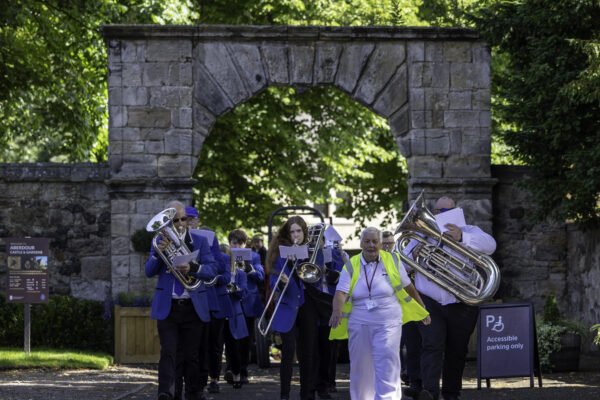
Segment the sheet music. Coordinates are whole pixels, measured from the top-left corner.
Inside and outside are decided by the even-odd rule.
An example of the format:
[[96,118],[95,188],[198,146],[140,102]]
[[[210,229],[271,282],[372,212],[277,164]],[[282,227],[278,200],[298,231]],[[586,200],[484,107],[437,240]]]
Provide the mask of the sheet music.
[[326,241],[336,242],[340,242],[342,241],[342,237],[341,236],[335,229],[332,225],[329,225],[326,229],[324,233],[324,237]]
[[462,208],[454,208],[454,209],[441,213],[435,216],[436,221],[441,232],[446,232],[448,229],[443,226],[449,223],[454,224],[460,227],[466,226],[464,215]]
[[206,238],[209,245],[210,246],[212,245],[214,240],[215,234],[214,232],[208,230],[190,229],[191,232]]
[[187,264],[192,261],[196,260],[198,255],[198,250],[186,255],[178,255],[173,257],[172,261],[172,265],[176,267],[180,265]]
[[308,257],[308,248],[306,245],[300,246],[283,246],[279,245],[280,257],[284,258],[307,259]]
[[324,258],[324,262],[327,263],[332,261],[332,248],[330,247],[324,247],[322,250]]
[[240,260],[247,261],[251,261],[252,259],[252,250],[249,248],[231,248],[232,256],[234,261],[238,261]]

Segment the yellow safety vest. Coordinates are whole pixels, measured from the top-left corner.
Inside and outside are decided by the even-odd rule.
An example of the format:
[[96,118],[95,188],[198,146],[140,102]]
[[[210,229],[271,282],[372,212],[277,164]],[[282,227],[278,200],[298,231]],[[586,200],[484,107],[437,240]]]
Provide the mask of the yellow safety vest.
[[[420,321],[427,317],[429,314],[423,307],[411,298],[403,288],[401,279],[396,266],[397,259],[387,252],[381,250],[380,253],[381,258],[399,303],[401,304],[403,317],[402,320],[403,324],[413,321]],[[348,297],[342,308],[342,323],[337,327],[331,329],[329,339],[332,340],[348,338],[348,320],[352,307],[352,293],[360,275],[360,265],[361,253],[351,258],[351,265],[346,264],[344,268],[351,277],[351,282]]]

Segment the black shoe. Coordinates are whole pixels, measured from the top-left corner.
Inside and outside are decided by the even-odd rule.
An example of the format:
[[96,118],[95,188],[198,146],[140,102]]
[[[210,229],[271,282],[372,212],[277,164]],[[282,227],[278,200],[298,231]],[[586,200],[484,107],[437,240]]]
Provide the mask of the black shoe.
[[419,395],[418,400],[437,400],[437,396],[435,396],[430,392],[426,390],[422,390]]
[[404,373],[401,373],[401,379],[404,384],[409,385],[410,383],[410,379],[408,375],[408,374]]
[[459,395],[442,395],[443,399],[446,400],[459,400],[461,399]]
[[224,377],[225,381],[229,384],[233,384],[234,380],[233,379],[233,373],[229,370],[227,370],[224,375]]
[[220,391],[219,387],[217,382],[211,381],[208,387],[208,392],[211,393],[219,393]]
[[242,382],[240,381],[233,381],[233,383],[232,384],[234,389],[240,389],[242,386]]
[[241,376],[240,381],[243,384],[249,384],[249,380],[247,376]]
[[413,387],[403,388],[403,395],[407,397],[411,398],[415,400],[418,400],[420,395],[421,389]]
[[166,393],[159,393],[158,396],[158,400],[171,400],[172,398],[170,394]]
[[319,391],[321,392],[317,392],[319,399],[332,399],[333,397],[326,391]]
[[203,392],[200,392],[198,395],[197,400],[208,400],[206,396]]

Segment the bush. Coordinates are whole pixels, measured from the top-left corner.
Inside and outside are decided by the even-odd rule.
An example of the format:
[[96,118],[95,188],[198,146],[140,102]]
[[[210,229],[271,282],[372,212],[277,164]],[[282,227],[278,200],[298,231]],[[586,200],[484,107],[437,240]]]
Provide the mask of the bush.
[[[106,352],[112,354],[114,347],[114,331],[112,318],[106,318],[103,302],[99,301],[77,299],[71,296],[53,295],[46,304],[31,304],[31,347],[38,347],[64,348]],[[24,327],[23,314],[23,305],[16,303],[6,303],[4,296],[0,295],[0,346],[19,347],[23,345],[23,333]]]
[[582,323],[575,321],[561,318],[554,292],[547,295],[544,306],[543,317],[536,320],[536,327],[540,364],[543,370],[547,371],[551,371],[553,366],[550,360],[550,355],[554,352],[561,350],[561,336],[565,333],[573,333],[585,336],[586,332]]
[[143,253],[148,253],[150,250],[152,245],[152,241],[155,234],[154,232],[149,232],[145,229],[137,229],[133,234],[130,239],[132,243],[133,247],[136,252]]

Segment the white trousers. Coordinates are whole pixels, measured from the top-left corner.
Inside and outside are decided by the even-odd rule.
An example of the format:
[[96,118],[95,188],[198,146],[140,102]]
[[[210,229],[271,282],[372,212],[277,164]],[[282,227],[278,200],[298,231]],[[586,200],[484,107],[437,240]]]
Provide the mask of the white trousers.
[[348,323],[350,366],[350,394],[352,400],[377,400],[381,399],[394,400],[401,399],[402,394],[400,377],[401,367],[399,354],[402,325],[397,323],[391,324],[375,324],[369,325]]

